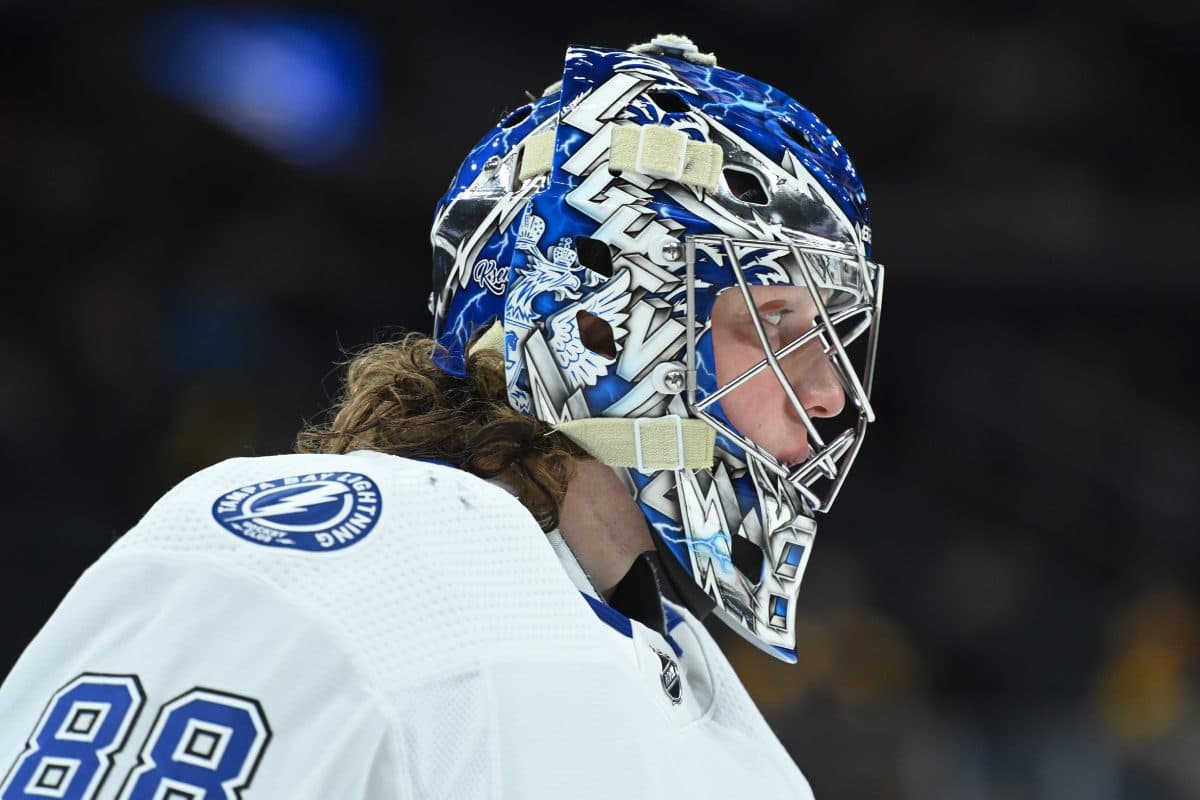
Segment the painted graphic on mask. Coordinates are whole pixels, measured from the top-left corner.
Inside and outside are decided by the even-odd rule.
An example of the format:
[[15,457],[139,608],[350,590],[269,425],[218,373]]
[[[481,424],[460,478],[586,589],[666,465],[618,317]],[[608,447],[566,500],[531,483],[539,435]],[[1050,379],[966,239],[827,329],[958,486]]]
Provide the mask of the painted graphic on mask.
[[[656,471],[619,470],[656,535],[733,627],[778,657],[794,661],[795,598],[811,549],[821,497],[733,427],[716,401],[699,412],[690,404],[718,391],[709,320],[717,295],[744,283],[801,285],[807,275],[822,292],[870,320],[876,311],[876,266],[869,261],[869,224],[862,187],[844,149],[823,123],[792,99],[766,84],[728,70],[624,51],[574,47],[568,51],[562,86],[532,102],[523,122],[493,130],[472,152],[439,207],[432,235],[435,251],[435,331],[452,355],[447,367],[454,369],[472,332],[499,319],[511,406],[552,424],[593,417],[654,418],[669,414],[706,421],[716,430],[716,458],[711,468]],[[723,177],[715,189],[611,166],[613,129],[623,125],[658,126],[685,134],[688,141],[720,145],[726,167],[750,176],[763,193],[746,203]],[[524,143],[554,129],[553,157],[548,172],[519,180]],[[666,363],[695,371],[695,395],[655,379],[655,370]],[[599,271],[580,261],[584,238],[606,245],[612,262]],[[612,349],[603,353],[585,343],[580,320],[609,327]],[[483,259],[507,278],[501,297],[470,274]],[[827,455],[827,472],[839,477],[854,456],[847,445],[835,454],[819,443],[812,450]],[[727,251],[713,240],[739,243]],[[857,442],[861,431],[838,442]],[[838,337],[832,326],[822,336]]]

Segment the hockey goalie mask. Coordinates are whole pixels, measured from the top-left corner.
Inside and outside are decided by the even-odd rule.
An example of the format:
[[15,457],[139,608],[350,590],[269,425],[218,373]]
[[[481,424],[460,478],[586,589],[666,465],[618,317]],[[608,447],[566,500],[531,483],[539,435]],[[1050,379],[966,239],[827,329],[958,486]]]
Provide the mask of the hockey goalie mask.
[[616,470],[644,513],[673,579],[695,612],[714,611],[737,632],[776,657],[795,662],[795,597],[811,550],[817,513],[829,510],[873,420],[870,391],[884,270],[872,261],[865,194],[845,150],[824,124],[795,101],[766,84],[722,68],[682,37],[662,37],[628,51],[578,47],[568,49],[562,82],[504,119],[471,152],[438,207],[433,225],[435,338],[449,351],[444,367],[460,374],[471,335],[486,328],[485,342],[503,350],[511,406],[551,424]]

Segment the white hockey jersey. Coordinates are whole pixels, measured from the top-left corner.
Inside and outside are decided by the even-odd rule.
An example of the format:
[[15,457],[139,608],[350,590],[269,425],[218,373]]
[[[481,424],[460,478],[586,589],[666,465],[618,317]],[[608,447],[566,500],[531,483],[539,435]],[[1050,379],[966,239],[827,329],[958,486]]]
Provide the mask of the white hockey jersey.
[[580,592],[532,516],[506,491],[458,469],[368,452],[345,455],[294,455],[232,459],[197,473],[173,489],[82,576],[0,688],[0,799],[45,798],[354,800],[361,798],[810,798],[809,786],[764,721],[705,628],[684,610],[672,606],[670,640]]

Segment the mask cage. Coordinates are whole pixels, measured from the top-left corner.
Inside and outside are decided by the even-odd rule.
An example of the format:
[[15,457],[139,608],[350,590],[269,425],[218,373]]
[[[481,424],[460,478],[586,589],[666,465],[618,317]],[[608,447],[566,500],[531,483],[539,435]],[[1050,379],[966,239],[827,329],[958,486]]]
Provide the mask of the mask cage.
[[[870,401],[883,291],[884,267],[866,259],[864,254],[850,255],[843,248],[806,243],[773,243],[715,235],[697,235],[686,238],[687,344],[688,369],[687,404],[692,413],[744,450],[746,456],[794,487],[812,511],[827,512],[836,498],[864,440],[867,425],[876,419]],[[734,427],[719,407],[720,400],[766,370],[772,372],[807,432],[812,453],[801,463],[790,467]],[[714,369],[701,375],[697,369],[697,301],[710,311],[717,292],[727,287],[741,293],[764,355],[762,359],[718,388]],[[853,424],[834,435],[822,433],[797,396],[796,389],[786,375],[779,361],[813,341],[819,342],[857,415]],[[752,297],[751,286],[784,284],[807,287],[817,313],[811,327],[801,335],[774,348]],[[847,349],[866,333],[858,369]]]

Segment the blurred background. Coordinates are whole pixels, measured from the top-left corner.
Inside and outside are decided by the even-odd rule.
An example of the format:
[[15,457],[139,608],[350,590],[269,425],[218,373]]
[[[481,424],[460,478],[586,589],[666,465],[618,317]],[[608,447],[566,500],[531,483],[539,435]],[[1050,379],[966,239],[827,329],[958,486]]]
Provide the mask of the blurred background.
[[530,1],[518,7],[435,3],[417,10],[394,3],[162,5],[10,2],[0,4],[0,206],[5,307],[0,326],[0,424],[7,502],[0,565],[0,671],[3,675],[79,574],[163,492],[188,473],[229,456],[286,452],[301,422],[319,414],[337,390],[343,351],[426,325],[432,206],[469,147],[501,116],[557,78],[567,43],[624,46],[667,30],[687,33],[726,65],[781,86],[829,123],[855,158],[872,202],[876,256],[890,267],[876,392],[879,417],[836,509],[823,526],[801,598],[800,665],[786,668],[722,635],[729,654],[820,798],[1200,798],[1200,429],[1193,406],[1198,364],[1191,337],[1200,285],[1195,247],[1200,109],[1191,75],[1200,49],[1200,3],[1181,0],[964,4],[947,2],[602,4],[571,6]]

